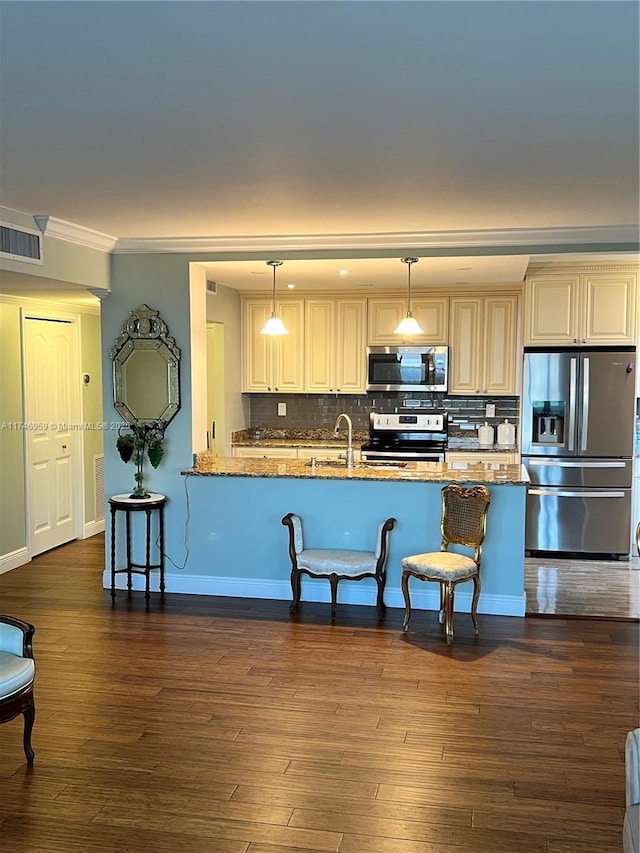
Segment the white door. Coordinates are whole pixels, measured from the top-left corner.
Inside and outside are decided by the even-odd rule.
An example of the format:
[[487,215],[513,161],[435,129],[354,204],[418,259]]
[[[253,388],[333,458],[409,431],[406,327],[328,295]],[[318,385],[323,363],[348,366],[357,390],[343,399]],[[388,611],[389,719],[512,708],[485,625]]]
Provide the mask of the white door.
[[210,448],[215,456],[226,456],[225,441],[226,432],[225,417],[224,346],[224,324],[215,322],[207,323],[207,430],[210,434],[211,443]]
[[74,395],[77,338],[75,325],[67,321],[26,318],[24,323],[25,345],[25,424],[30,556],[34,556],[76,538],[77,534],[77,430],[73,428],[78,416]]

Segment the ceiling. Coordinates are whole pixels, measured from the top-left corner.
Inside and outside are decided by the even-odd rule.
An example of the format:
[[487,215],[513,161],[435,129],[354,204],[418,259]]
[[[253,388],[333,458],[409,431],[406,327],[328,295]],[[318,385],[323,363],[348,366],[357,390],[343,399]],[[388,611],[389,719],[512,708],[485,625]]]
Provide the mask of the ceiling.
[[[269,290],[272,278],[265,261],[273,256],[288,258],[278,273],[279,287],[291,283],[302,289],[405,287],[407,270],[398,259],[407,254],[421,257],[411,276],[416,287],[521,280],[531,258],[602,257],[603,239],[588,240],[604,228],[607,254],[615,250],[625,227],[639,225],[639,4],[574,0],[570,2],[438,2],[270,2],[48,2],[0,2],[0,204],[24,212],[55,217],[117,238],[116,251],[192,239],[213,247],[206,277],[238,289]],[[305,244],[305,253],[281,249]]]

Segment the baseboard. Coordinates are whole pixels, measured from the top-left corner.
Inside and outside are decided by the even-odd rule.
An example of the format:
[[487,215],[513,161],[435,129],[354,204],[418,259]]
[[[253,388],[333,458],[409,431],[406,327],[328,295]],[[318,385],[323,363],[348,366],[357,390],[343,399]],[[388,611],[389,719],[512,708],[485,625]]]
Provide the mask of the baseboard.
[[91,522],[85,523],[83,529],[81,538],[84,539],[89,538],[97,534],[101,533],[105,531],[105,522],[104,518]]
[[[279,600],[288,600],[292,597],[289,581],[276,581],[198,576],[172,573],[165,575],[166,592],[173,593]],[[526,601],[524,591],[521,596],[493,595],[481,594],[478,609],[479,613],[507,616],[524,617]],[[375,606],[377,588],[373,580],[369,584],[366,580],[357,582],[342,581],[338,588],[338,603]],[[302,577],[302,601],[330,602],[330,589],[327,581],[307,579]],[[435,583],[432,590],[411,590],[412,608],[419,610],[439,610],[439,592]],[[404,599],[400,588],[386,587],[384,599],[388,607],[404,608]],[[455,610],[461,612],[470,612],[472,595],[461,591],[456,593]],[[145,590],[144,576],[134,574],[131,587],[135,590]],[[117,574],[116,579],[116,589],[126,589],[126,574]],[[103,587],[111,588],[110,572],[107,568],[103,574]],[[158,572],[153,572],[151,578],[151,590],[158,590]]]
[[24,547],[0,556],[0,574],[4,573],[19,567],[29,562],[31,559],[27,548]]

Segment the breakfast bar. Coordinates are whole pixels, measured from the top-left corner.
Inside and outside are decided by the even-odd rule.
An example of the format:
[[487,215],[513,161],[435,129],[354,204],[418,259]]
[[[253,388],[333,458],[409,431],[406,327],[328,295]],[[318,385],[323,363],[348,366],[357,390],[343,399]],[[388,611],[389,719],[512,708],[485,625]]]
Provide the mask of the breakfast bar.
[[[400,584],[402,556],[440,548],[441,489],[446,483],[485,484],[492,493],[481,570],[482,589],[478,613],[525,616],[524,536],[527,475],[520,465],[476,464],[449,465],[437,462],[385,464],[356,463],[349,469],[343,461],[325,460],[217,458],[208,453],[198,454],[193,468],[182,471],[189,500],[188,557],[183,571],[166,573],[167,591],[253,598],[290,600],[291,594],[287,534],[280,521],[290,511],[303,518],[308,547],[370,550],[379,522],[393,516],[398,522],[390,535],[385,600],[388,607],[404,607]],[[375,582],[341,583],[338,602],[375,606]],[[329,585],[309,579],[303,582],[302,601],[329,601]],[[418,588],[412,598],[414,609],[438,610],[438,590]],[[472,588],[465,583],[456,594],[456,610],[470,610]]]

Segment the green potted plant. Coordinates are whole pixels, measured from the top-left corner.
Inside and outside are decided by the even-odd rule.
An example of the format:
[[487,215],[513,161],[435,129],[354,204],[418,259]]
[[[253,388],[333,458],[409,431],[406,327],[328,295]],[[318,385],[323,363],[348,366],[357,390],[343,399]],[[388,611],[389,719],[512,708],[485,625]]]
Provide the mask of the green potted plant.
[[164,425],[161,421],[144,422],[135,421],[120,429],[116,444],[118,452],[123,462],[128,463],[131,459],[137,468],[134,474],[135,486],[130,498],[148,498],[149,494],[144,487],[144,459],[146,454],[152,467],[157,468],[162,460],[164,453]]

